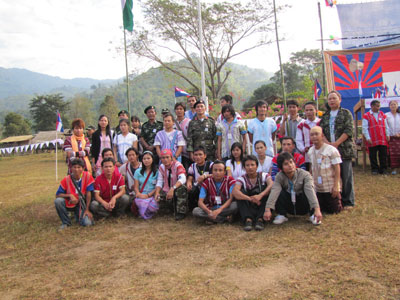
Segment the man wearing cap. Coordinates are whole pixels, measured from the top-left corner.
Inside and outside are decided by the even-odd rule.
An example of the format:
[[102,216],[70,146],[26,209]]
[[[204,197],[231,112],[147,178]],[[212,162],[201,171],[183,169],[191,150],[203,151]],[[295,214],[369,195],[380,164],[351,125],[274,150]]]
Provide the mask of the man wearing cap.
[[186,181],[186,173],[183,165],[179,162],[173,159],[172,151],[168,149],[161,150],[161,163],[159,170],[155,193],[154,197],[158,202],[162,201],[168,205],[173,207],[174,210],[175,220],[179,221],[186,217],[185,216],[187,211],[187,189],[185,185]]
[[[118,122],[122,119],[128,119],[129,121],[129,112],[125,110],[121,110],[118,114],[118,118],[119,118]],[[113,133],[113,139],[116,135],[121,134],[121,131],[119,126],[118,124]]]
[[205,111],[206,107],[204,101],[201,100],[196,102],[194,106],[196,110],[196,117],[189,123],[187,141],[187,151],[189,152],[190,158],[193,162],[194,159],[193,154],[194,149],[203,146],[206,150],[208,159],[212,161],[215,159],[215,155],[218,136],[216,134],[217,129],[216,128],[215,122],[212,118],[205,115]]
[[140,135],[140,142],[142,145],[144,150],[152,151],[155,156],[156,157],[157,157],[156,148],[155,150],[154,142],[157,132],[163,130],[163,122],[157,121],[156,118],[156,111],[155,106],[149,106],[145,108],[144,112],[146,115],[148,119],[148,121],[143,124],[142,127]]

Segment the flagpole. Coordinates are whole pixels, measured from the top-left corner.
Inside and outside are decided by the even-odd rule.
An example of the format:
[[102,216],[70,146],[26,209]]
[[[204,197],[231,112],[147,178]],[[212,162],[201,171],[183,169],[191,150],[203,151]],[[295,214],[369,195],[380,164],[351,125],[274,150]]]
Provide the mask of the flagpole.
[[286,98],[285,85],[284,78],[283,69],[280,51],[279,40],[277,22],[276,7],[275,0],[273,0],[274,11],[275,23],[275,28],[277,47],[279,60],[280,68],[281,82],[283,94],[284,106],[284,111],[287,112]]
[[208,114],[209,111],[208,100],[206,96],[205,76],[205,72],[204,70],[205,68],[204,63],[204,59],[203,38],[202,18],[201,13],[201,5],[200,0],[197,1],[198,7],[198,24],[200,48],[200,52],[201,70],[201,80],[202,100],[205,101],[206,105],[206,110]]
[[56,162],[56,169],[55,167],[56,173],[56,182],[58,182],[58,162],[57,147],[58,143],[57,140],[58,136],[58,132],[56,128],[56,137],[55,146]]
[[124,33],[124,48],[125,56],[126,74],[126,78],[127,96],[127,107],[129,114],[131,114],[130,107],[130,100],[129,83],[129,79],[128,66],[127,53],[126,36],[126,31],[124,27],[123,31]]
[[[320,25],[321,46],[322,65],[323,85],[323,90],[325,98],[327,94],[326,85],[326,77],[325,70],[324,55],[324,51],[323,36],[322,17],[321,12],[320,3],[318,0],[318,9]],[[318,99],[317,101],[317,111],[318,109]]]

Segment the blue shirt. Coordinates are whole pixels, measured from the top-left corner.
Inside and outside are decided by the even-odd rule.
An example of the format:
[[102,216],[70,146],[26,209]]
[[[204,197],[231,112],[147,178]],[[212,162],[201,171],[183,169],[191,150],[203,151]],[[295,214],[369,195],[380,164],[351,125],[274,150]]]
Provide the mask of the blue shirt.
[[272,134],[277,130],[277,126],[275,122],[272,118],[267,118],[263,121],[260,121],[257,117],[250,122],[248,126],[248,132],[253,135],[253,155],[256,155],[255,148],[255,143],[260,140],[264,141],[267,147],[266,151],[266,155],[273,157],[274,155],[273,147]]
[[[155,190],[156,184],[157,182],[158,172],[158,170],[154,176],[152,172],[148,180],[144,189],[141,193],[144,194],[148,194]],[[134,177],[134,179],[139,181],[139,191],[140,191],[146,179],[148,174],[147,175],[146,170],[143,175],[140,172],[142,168],[138,168],[135,172]]]

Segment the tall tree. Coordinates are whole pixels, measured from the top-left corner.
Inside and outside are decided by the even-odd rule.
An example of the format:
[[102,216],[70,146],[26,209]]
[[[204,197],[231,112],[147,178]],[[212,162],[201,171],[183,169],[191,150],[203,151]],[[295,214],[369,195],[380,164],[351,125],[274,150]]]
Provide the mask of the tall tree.
[[25,119],[22,115],[12,112],[11,112],[6,115],[3,126],[4,126],[3,136],[5,137],[22,135],[26,135],[31,133],[31,127],[29,121]]
[[96,113],[94,109],[93,101],[87,98],[77,95],[72,100],[71,98],[69,115],[71,119],[79,118],[83,120],[84,120],[87,125],[96,125]]
[[[289,95],[287,96],[293,96],[298,95],[300,91],[302,94],[307,95],[311,92],[309,85],[309,81],[314,82],[315,78],[322,82],[322,71],[321,52],[317,49],[313,49],[309,50],[305,49],[298,52],[292,53],[289,62],[283,64],[285,84],[285,88]],[[280,84],[281,80],[280,72],[276,72],[270,80],[277,84]]]
[[248,102],[247,102],[243,105],[243,109],[245,110],[251,108],[253,108],[258,100],[263,100],[271,96],[277,96],[277,97],[281,94],[281,90],[280,85],[279,85],[275,83],[271,83],[263,85],[255,90],[254,89],[253,95]]
[[[198,53],[200,48],[199,40],[197,2],[190,0],[144,0],[143,5],[146,27],[137,26],[131,38],[130,47],[131,52],[140,57],[149,59],[158,63],[164,68],[179,76],[199,93],[200,87],[200,62]],[[273,8],[270,0],[250,0],[243,4],[238,0],[228,2],[209,4],[202,3],[202,16],[204,41],[203,46],[205,59],[206,85],[213,99],[218,97],[231,72],[225,65],[231,59],[241,54],[271,42],[269,35],[273,29]],[[174,59],[183,59],[176,63],[169,63]],[[194,74],[198,75],[194,77],[187,74]]]
[[68,128],[68,120],[66,116],[69,106],[69,102],[64,102],[62,94],[52,94],[48,95],[39,95],[32,99],[29,104],[30,112],[34,121],[34,129],[37,131],[46,131],[55,130],[56,126],[57,115],[57,111],[59,111],[61,115],[64,127],[64,128]]
[[111,125],[111,126],[116,127],[118,124],[118,115],[119,109],[117,103],[114,98],[114,97],[107,95],[104,100],[100,105],[100,114],[104,114],[105,115],[109,118]]

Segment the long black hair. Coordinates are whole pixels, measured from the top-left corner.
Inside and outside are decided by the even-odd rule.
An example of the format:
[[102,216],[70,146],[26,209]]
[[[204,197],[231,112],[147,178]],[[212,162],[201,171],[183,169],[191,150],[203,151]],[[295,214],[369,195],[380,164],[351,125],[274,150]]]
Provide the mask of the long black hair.
[[142,163],[142,167],[140,171],[141,175],[144,176],[144,174],[146,167],[143,163],[143,159],[144,155],[148,154],[149,155],[152,157],[152,163],[150,167],[151,171],[153,174],[153,176],[155,176],[158,170],[157,164],[156,163],[154,159],[153,153],[150,151],[145,151],[142,155],[142,160],[141,158]]
[[104,117],[106,117],[108,122],[108,123],[106,127],[106,135],[107,135],[111,136],[110,121],[110,119],[105,115],[103,114],[99,116],[98,121],[98,126],[97,130],[100,134],[101,132],[101,128],[99,124],[99,121]]
[[233,149],[238,148],[241,150],[240,159],[240,161],[243,168],[243,159],[244,157],[242,144],[238,142],[234,142],[236,143],[233,143],[230,150],[231,155],[231,159],[232,168],[235,169],[235,159],[232,154]]

